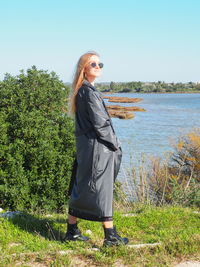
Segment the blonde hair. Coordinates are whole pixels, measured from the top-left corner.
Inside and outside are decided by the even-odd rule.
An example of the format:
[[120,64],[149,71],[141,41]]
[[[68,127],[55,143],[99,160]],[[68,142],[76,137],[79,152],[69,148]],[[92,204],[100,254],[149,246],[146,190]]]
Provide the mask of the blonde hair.
[[88,52],[82,55],[79,59],[75,69],[75,72],[72,84],[72,91],[69,100],[69,112],[72,116],[76,111],[76,98],[78,91],[82,85],[85,78],[85,74],[84,72],[85,68],[89,61],[91,57],[91,56],[95,55],[99,57],[98,53],[94,52],[96,51],[90,51],[92,52]]

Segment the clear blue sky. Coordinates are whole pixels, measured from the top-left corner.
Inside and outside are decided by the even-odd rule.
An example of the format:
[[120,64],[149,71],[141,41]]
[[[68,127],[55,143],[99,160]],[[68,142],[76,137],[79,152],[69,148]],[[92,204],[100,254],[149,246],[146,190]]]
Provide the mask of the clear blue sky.
[[3,79],[5,73],[18,74],[20,69],[26,69],[33,65],[43,69],[56,72],[64,82],[71,81],[75,65],[80,55],[89,50],[95,50],[101,55],[101,59],[105,66],[102,77],[98,81],[158,81],[175,82],[200,81],[200,0],[103,0],[99,1],[87,0],[0,0],[0,79]]

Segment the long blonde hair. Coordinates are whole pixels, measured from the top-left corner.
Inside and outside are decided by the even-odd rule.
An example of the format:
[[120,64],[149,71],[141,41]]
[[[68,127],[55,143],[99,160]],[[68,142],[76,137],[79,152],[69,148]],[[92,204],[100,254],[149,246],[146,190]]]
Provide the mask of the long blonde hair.
[[75,72],[72,84],[72,90],[69,101],[69,113],[73,116],[76,111],[76,98],[78,91],[82,85],[85,78],[84,70],[91,57],[91,56],[95,55],[99,57],[98,53],[94,52],[96,51],[90,51],[92,52],[88,52],[82,55],[79,59],[75,69]]

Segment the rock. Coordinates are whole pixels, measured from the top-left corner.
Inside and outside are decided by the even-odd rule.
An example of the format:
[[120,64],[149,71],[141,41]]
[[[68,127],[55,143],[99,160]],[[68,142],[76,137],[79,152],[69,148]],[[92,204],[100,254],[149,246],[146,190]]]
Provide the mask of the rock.
[[68,249],[70,250],[65,250],[57,251],[57,254],[62,255],[66,255],[74,252],[72,251],[74,250],[72,250]]
[[132,248],[138,248],[149,247],[153,247],[161,245],[161,243],[148,243],[144,244],[133,244],[127,245],[127,247]]
[[88,249],[88,251],[99,251],[101,249],[97,248],[94,248],[96,247]]
[[133,217],[138,215],[139,214],[131,213],[126,213],[128,214],[123,214],[124,217]]
[[8,212],[2,213],[1,212],[0,217],[7,218],[12,218],[17,215],[21,215],[23,213],[19,211],[12,211],[14,212],[9,211]]
[[8,245],[9,248],[17,246],[20,246],[22,244],[20,243],[13,243],[15,242],[11,243]]
[[91,235],[92,235],[92,231],[90,230],[86,230],[85,233]]
[[193,211],[193,213],[198,214],[200,214],[200,211]]
[[184,261],[186,262],[182,262],[174,266],[177,267],[200,267],[200,261]]

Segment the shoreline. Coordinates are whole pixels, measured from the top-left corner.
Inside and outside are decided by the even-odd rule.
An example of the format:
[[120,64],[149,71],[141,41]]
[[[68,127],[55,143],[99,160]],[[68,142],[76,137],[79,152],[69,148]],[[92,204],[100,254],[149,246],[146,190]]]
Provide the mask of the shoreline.
[[179,91],[175,92],[105,92],[101,91],[101,93],[106,94],[116,94],[120,93],[131,94],[200,94],[200,90],[199,92],[194,91],[192,92]]

